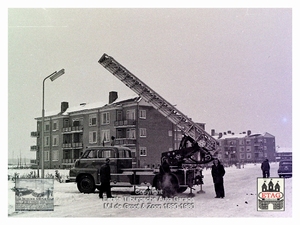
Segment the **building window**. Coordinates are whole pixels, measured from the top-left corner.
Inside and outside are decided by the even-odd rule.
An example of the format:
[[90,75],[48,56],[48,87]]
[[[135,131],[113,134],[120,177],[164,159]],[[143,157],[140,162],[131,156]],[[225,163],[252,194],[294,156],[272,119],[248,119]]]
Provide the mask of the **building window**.
[[244,140],[242,138],[240,141],[239,139],[239,144],[242,145],[244,145]]
[[146,110],[140,110],[139,113],[139,117],[142,119],[146,119]]
[[72,159],[79,159],[80,155],[80,151],[78,150],[74,150],[74,158]]
[[71,151],[67,150],[68,151],[63,151],[63,159],[71,159]]
[[70,126],[69,123],[69,119],[64,119],[63,126],[65,128],[69,127]]
[[147,156],[147,148],[145,147],[140,147],[140,156]]
[[106,143],[109,142],[110,142],[110,130],[102,130],[101,133],[101,138],[102,142]]
[[225,152],[224,158],[228,159],[229,157],[229,153],[227,152]]
[[58,121],[53,121],[53,131],[57,131],[59,129],[58,125]]
[[101,114],[102,125],[109,124],[110,124],[110,113],[109,112],[105,112]]
[[251,153],[247,153],[247,159],[251,159]]
[[58,161],[58,157],[59,159],[58,154],[58,150],[53,150],[52,153],[52,161]]
[[49,161],[50,160],[49,155],[49,151],[45,151],[44,154],[44,161]]
[[251,140],[249,139],[246,140],[246,145],[250,145],[251,144]]
[[250,152],[251,151],[251,147],[247,147],[246,150],[248,152]]
[[121,121],[122,119],[122,111],[117,111],[117,121]]
[[78,133],[74,133],[73,140],[74,143],[78,143],[82,142],[82,134]]
[[146,128],[140,128],[140,137],[146,137]]
[[236,141],[229,141],[229,144],[232,145],[236,145]]
[[97,115],[95,114],[91,114],[93,115],[89,115],[89,126],[96,126],[97,124]]
[[126,133],[127,137],[127,138],[131,139],[135,139],[136,138],[135,129],[134,128],[130,128],[126,130],[127,135]]
[[172,130],[169,130],[168,132],[168,136],[171,137],[173,136],[173,134]]
[[135,120],[136,116],[135,118],[135,110],[133,109],[131,110],[127,110],[126,113],[126,119],[131,120]]
[[50,143],[50,137],[49,136],[45,136],[44,141],[44,145],[45,147],[49,147]]
[[45,123],[44,126],[45,124],[44,130],[45,128],[45,132],[49,132],[50,130],[50,122],[48,121],[49,122],[45,122]]
[[240,147],[240,152],[244,152],[244,147]]
[[59,136],[57,135],[53,135],[52,147],[53,146],[58,146],[59,138]]
[[240,153],[240,159],[245,159],[245,154],[244,153]]
[[77,119],[73,119],[73,126],[76,126],[74,127],[78,126],[82,126],[83,124],[83,119],[81,118],[75,118]]
[[97,143],[97,131],[92,131],[90,132],[89,133],[89,143]]

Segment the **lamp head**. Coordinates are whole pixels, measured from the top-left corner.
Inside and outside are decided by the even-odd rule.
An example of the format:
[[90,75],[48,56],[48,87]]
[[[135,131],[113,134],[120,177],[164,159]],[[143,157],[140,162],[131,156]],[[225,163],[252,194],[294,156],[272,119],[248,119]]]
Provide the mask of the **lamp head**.
[[53,81],[65,73],[65,71],[66,70],[62,69],[61,70],[57,72],[49,78],[51,79],[49,80]]

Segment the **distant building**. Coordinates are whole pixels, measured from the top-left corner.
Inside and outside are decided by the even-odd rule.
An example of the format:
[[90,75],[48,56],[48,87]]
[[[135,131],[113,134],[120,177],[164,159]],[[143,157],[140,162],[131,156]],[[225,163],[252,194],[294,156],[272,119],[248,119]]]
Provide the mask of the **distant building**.
[[292,150],[291,148],[281,147],[277,146],[276,156],[276,160],[278,161],[283,160],[292,160]]
[[[157,166],[160,162],[162,152],[178,149],[182,136],[181,131],[178,130],[176,126],[140,97],[135,97],[123,100],[115,101],[119,98],[117,92],[110,92],[108,105],[104,103],[90,104],[82,103],[77,107],[69,108],[68,102],[61,102],[61,110],[57,112],[47,113],[45,117],[44,138],[44,168],[66,168],[72,166],[88,146],[94,146],[111,145],[111,137],[115,137],[112,144],[126,146],[132,150],[133,158],[133,163],[135,167]],[[36,161],[32,160],[37,167],[39,164],[41,144],[41,116],[37,119],[37,131],[31,132],[31,136],[37,138],[37,144],[31,147],[31,151],[36,151]],[[204,124],[201,125],[204,130]]]
[[213,129],[211,134],[215,139],[219,141],[220,145],[218,147],[219,152],[218,157],[222,159],[223,162],[227,164],[246,163],[257,163],[262,162],[266,157],[271,161],[275,161],[276,156],[275,145],[275,136],[272,135],[266,132],[264,133],[253,133],[249,130],[238,134],[236,134],[231,131],[216,133]]

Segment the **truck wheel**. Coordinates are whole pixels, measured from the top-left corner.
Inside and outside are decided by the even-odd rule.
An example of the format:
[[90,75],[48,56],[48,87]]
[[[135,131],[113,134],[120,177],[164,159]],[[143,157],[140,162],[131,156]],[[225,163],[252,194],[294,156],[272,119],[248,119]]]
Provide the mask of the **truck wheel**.
[[94,192],[96,187],[95,188],[95,184],[93,178],[90,176],[86,175],[81,177],[80,177],[77,183],[77,187],[80,192],[83,193],[92,193]]

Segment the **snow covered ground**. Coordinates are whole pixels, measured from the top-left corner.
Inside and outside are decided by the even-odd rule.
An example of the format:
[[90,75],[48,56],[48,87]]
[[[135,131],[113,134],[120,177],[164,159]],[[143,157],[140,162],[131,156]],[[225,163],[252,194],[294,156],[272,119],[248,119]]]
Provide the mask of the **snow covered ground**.
[[[116,218],[131,217],[161,217],[191,217],[195,218],[199,217],[230,218],[228,217],[241,218],[249,217],[270,218],[279,217],[292,218],[292,178],[285,179],[285,211],[277,211],[265,212],[257,211],[257,177],[261,177],[260,165],[249,164],[240,169],[233,167],[226,168],[226,173],[224,178],[225,194],[225,199],[214,199],[215,195],[212,180],[210,173],[210,169],[203,171],[204,178],[203,193],[196,193],[200,190],[200,186],[195,186],[194,197],[189,196],[190,191],[188,190],[174,198],[165,200],[159,199],[157,195],[130,195],[131,188],[113,188],[112,193],[115,199],[99,199],[97,190],[94,194],[83,194],[78,191],[75,183],[60,183],[55,180],[54,185],[54,211],[35,211],[15,212],[15,194],[11,189],[15,185],[12,181],[8,181],[8,217],[28,217],[33,218],[56,217],[67,217],[72,218],[85,217],[112,217]],[[271,163],[271,177],[278,177],[277,174],[278,163]],[[67,176],[69,170],[58,170],[63,177]],[[18,170],[19,175],[28,174],[30,170]],[[46,170],[44,174],[50,173],[54,175],[54,170]],[[9,175],[13,175],[17,171],[12,170],[8,170]],[[145,189],[145,187],[139,187],[140,190]]]

